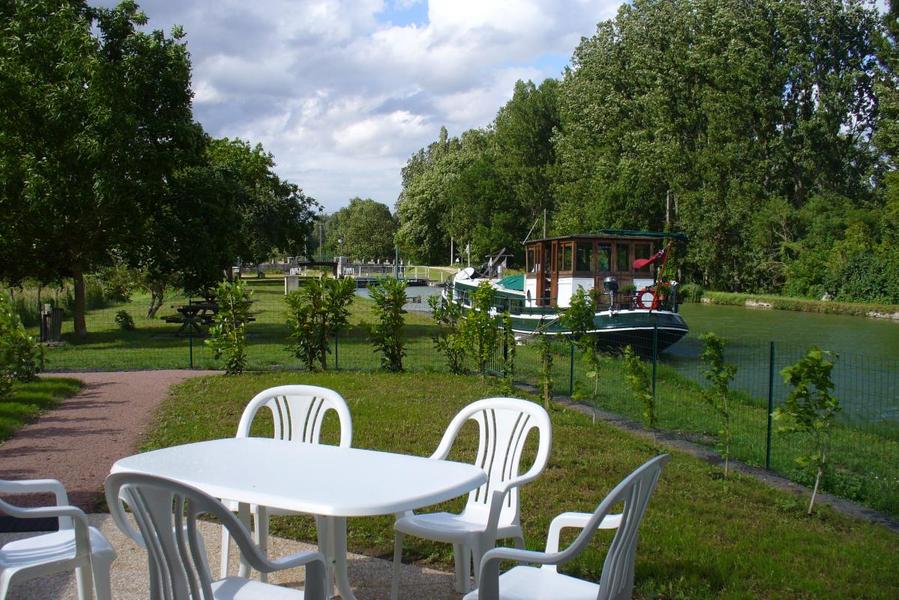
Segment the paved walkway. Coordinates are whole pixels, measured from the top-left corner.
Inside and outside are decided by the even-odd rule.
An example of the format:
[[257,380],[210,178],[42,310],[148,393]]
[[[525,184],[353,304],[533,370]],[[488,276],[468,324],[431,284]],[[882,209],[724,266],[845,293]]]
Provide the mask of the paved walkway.
[[[62,402],[58,407],[41,416],[37,422],[25,426],[0,446],[0,477],[7,479],[51,478],[60,480],[68,491],[70,502],[89,512],[94,512],[102,493],[102,484],[115,460],[133,454],[156,409],[167,395],[170,386],[183,380],[210,372],[182,370],[162,370],[158,371],[68,373],[59,375],[83,380],[85,386],[79,394]],[[19,499],[21,504],[34,504],[39,498]]]

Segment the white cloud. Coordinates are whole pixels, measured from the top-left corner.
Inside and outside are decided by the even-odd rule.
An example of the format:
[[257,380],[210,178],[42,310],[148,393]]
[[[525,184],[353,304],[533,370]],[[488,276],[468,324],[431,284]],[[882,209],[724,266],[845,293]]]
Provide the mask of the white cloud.
[[[169,29],[174,23],[184,25],[192,58],[195,115],[211,135],[243,138],[263,144],[275,157],[279,174],[295,182],[324,203],[331,212],[355,196],[369,196],[392,206],[399,192],[402,166],[414,151],[436,139],[440,127],[445,124],[452,135],[488,124],[512,93],[515,80],[559,76],[558,69],[546,66],[545,56],[569,57],[581,36],[593,35],[598,21],[613,16],[620,2],[609,0],[432,0],[427,3],[427,23],[395,25],[409,19],[395,19],[405,10],[423,11],[424,0],[180,0],[144,0],[141,4],[153,28]],[[109,6],[119,0],[92,0]]]

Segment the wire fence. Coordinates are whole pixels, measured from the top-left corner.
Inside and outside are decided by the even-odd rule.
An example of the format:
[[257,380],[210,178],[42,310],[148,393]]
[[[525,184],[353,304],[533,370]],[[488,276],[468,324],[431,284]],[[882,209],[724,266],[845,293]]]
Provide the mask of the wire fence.
[[[824,480],[824,489],[895,516],[899,515],[899,361],[840,352],[833,371],[834,393],[843,406],[832,438],[831,463]],[[45,371],[164,369],[222,369],[205,341],[205,327],[186,327],[177,319],[178,309],[196,300],[178,296],[169,298],[154,319],[145,318],[147,298],[137,296],[129,303],[97,308],[88,312],[88,338],[79,340],[72,335],[71,318],[62,322],[62,343],[45,345]],[[800,359],[809,348],[780,342],[752,343],[735,340],[726,347],[725,361],[738,369],[731,387],[733,441],[730,455],[739,461],[772,470],[804,484],[813,483],[813,474],[796,460],[811,451],[810,441],[802,435],[781,433],[769,414],[783,403],[789,391],[779,372]],[[721,419],[703,397],[707,384],[700,356],[702,341],[690,335],[662,353],[650,334],[634,349],[643,357],[650,372],[659,428],[709,446],[717,445]],[[626,383],[623,363],[617,354],[604,355],[596,378],[590,377],[585,359],[570,341],[561,336],[553,342],[551,377],[555,392],[639,421],[644,410]],[[254,293],[253,321],[247,327],[248,362],[251,369],[302,370],[303,364],[291,353],[282,279],[252,281]],[[427,296],[435,293],[434,288],[409,288],[405,331],[405,371],[449,371],[446,358],[434,348],[435,327],[428,311]],[[371,302],[356,302],[353,309],[355,324],[332,342],[327,361],[329,369],[367,371],[381,369],[381,361],[370,341],[369,326],[376,321]],[[533,340],[515,344],[515,381],[540,386],[543,378],[541,356]],[[490,370],[501,372],[503,348],[497,347]],[[122,311],[134,321],[133,330],[123,326]]]

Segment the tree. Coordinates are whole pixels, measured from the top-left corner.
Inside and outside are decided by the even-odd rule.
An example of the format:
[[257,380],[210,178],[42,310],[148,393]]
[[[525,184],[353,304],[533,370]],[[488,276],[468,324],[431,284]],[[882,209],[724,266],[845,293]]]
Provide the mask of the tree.
[[724,458],[724,478],[728,475],[730,451],[732,440],[731,417],[729,402],[729,385],[736,373],[736,366],[724,363],[724,349],[727,341],[710,332],[699,337],[706,344],[699,358],[707,365],[707,369],[703,374],[712,386],[704,395],[707,401],[722,418],[722,428],[719,432],[719,450]]
[[0,115],[0,229],[0,277],[16,282],[30,275],[44,281],[66,277],[74,278],[74,319],[76,335],[86,335],[84,274],[112,262],[112,250],[134,255],[146,245],[145,223],[176,168],[196,162],[202,148],[202,133],[191,113],[190,66],[180,29],[174,29],[170,38],[158,31],[147,33],[137,30],[147,22],[135,3],[127,0],[114,9],[94,8],[79,0],[16,0],[0,5],[0,21],[5,24],[0,43],[0,100],[5,108]]
[[311,233],[315,212],[319,205],[313,198],[307,197],[297,185],[280,179],[273,171],[275,165],[272,155],[264,150],[261,144],[252,145],[244,140],[223,138],[212,140],[209,145],[208,156],[211,166],[223,170],[237,188],[237,211],[239,215],[239,231],[236,237],[236,255],[232,257],[253,263],[263,262],[277,250],[292,255],[301,254],[307,238]]
[[590,396],[591,405],[595,406],[598,399],[598,389],[600,370],[600,356],[597,350],[598,341],[595,333],[590,333],[596,328],[594,320],[597,309],[593,296],[583,289],[579,287],[571,298],[569,308],[562,312],[561,322],[565,328],[571,331],[572,343],[576,344],[587,366],[586,376],[594,382]]
[[299,289],[289,294],[286,298],[288,309],[288,326],[290,330],[291,350],[296,357],[302,361],[308,370],[327,370],[327,357],[332,339],[346,328],[349,322],[349,306],[353,300],[355,291],[355,283],[351,278],[337,279],[326,277],[308,281]]
[[459,331],[466,344],[466,350],[473,360],[480,375],[486,375],[487,365],[494,355],[499,337],[499,328],[498,317],[493,314],[494,289],[489,282],[481,282],[471,294],[471,308],[464,313],[459,323]]
[[212,348],[216,361],[224,355],[227,375],[239,375],[246,369],[247,363],[246,340],[246,326],[250,317],[250,308],[252,304],[252,292],[240,280],[233,282],[222,281],[216,289],[215,296],[219,309],[214,318],[214,322],[210,330],[210,336],[205,343]]
[[391,278],[381,278],[376,285],[369,288],[370,295],[375,304],[374,308],[378,321],[371,329],[372,341],[377,351],[381,353],[381,367],[388,372],[401,372],[403,368],[402,360],[405,355],[405,344],[402,331],[405,323],[404,315],[408,312],[403,307],[407,301],[406,290],[406,282]]
[[[334,255],[340,253],[354,260],[393,259],[395,254],[395,237],[397,229],[397,222],[387,206],[371,199],[362,199],[357,197],[350,200],[350,204],[342,208],[329,217],[327,229],[327,246]],[[338,238],[343,238],[342,246]]]
[[783,405],[774,411],[773,416],[781,425],[777,431],[785,433],[805,433],[811,437],[813,448],[811,453],[797,458],[797,463],[801,466],[812,466],[815,470],[815,481],[807,514],[811,514],[822,477],[829,458],[830,437],[837,415],[841,409],[839,400],[831,394],[833,387],[831,373],[834,365],[832,353],[812,347],[802,359],[781,371],[785,383],[789,384],[792,388]]

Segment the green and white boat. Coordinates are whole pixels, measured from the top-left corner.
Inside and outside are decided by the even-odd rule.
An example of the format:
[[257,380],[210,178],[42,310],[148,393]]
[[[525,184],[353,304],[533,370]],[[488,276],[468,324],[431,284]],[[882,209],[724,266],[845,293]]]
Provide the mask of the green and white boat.
[[580,287],[590,292],[597,304],[592,333],[596,333],[601,345],[608,347],[622,347],[629,344],[642,351],[650,351],[655,343],[659,352],[681,339],[688,331],[687,324],[678,312],[677,283],[666,276],[666,263],[676,244],[687,241],[683,234],[620,230],[603,230],[593,234],[574,235],[533,240],[526,243],[525,274],[504,276],[491,262],[479,272],[470,267],[457,273],[445,295],[465,307],[470,307],[470,294],[485,280],[495,289],[494,311],[509,311],[514,332],[524,337],[542,331],[549,335],[569,334],[558,317],[569,305],[572,296]]

